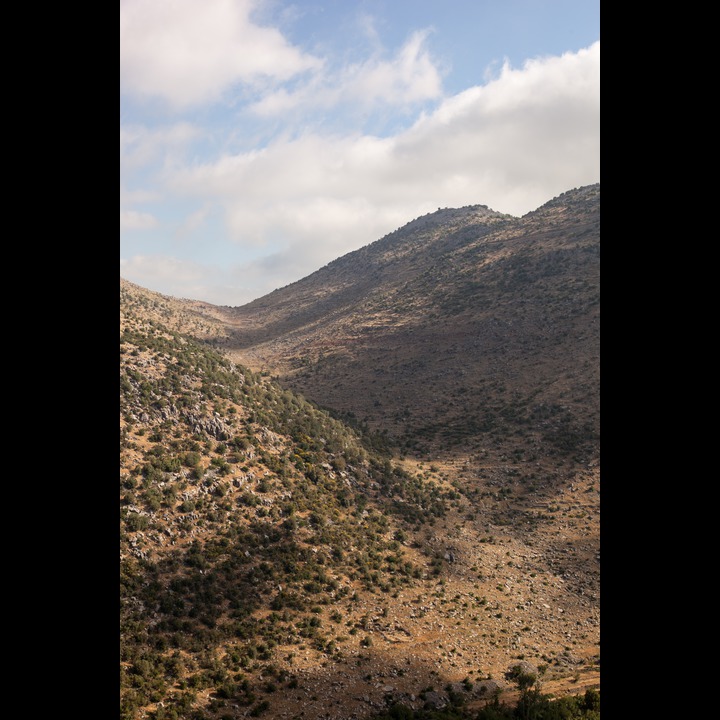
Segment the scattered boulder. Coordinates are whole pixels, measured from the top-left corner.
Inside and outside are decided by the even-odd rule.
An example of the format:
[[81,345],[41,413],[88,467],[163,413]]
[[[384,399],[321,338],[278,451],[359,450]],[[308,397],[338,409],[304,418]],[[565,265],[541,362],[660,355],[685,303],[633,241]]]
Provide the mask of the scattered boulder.
[[442,694],[435,691],[429,691],[424,694],[424,709],[435,710],[444,708],[448,702],[447,698]]
[[503,687],[496,681],[491,679],[487,679],[474,684],[473,689],[473,693],[476,697],[485,699],[492,698],[497,694],[502,691]]

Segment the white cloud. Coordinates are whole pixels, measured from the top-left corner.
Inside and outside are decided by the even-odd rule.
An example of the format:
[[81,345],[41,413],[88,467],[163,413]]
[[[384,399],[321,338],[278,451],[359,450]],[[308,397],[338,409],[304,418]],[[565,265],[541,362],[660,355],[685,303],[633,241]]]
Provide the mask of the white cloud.
[[[160,225],[157,220],[151,213],[138,211],[135,206],[161,201],[164,194],[158,185],[152,184],[149,189],[146,183],[153,183],[152,177],[146,177],[143,170],[151,166],[151,174],[172,173],[174,167],[182,166],[185,154],[190,143],[201,135],[199,129],[188,123],[178,123],[151,130],[140,125],[120,126],[120,165],[121,171],[120,200],[120,231],[127,230],[149,229]],[[133,185],[131,190],[127,184]]]
[[414,126],[391,139],[360,135],[327,137],[309,133],[292,140],[277,141],[260,151],[221,157],[217,162],[185,168],[171,180],[175,188],[194,195],[222,195],[226,206],[229,222],[238,241],[244,239],[247,229],[256,241],[282,221],[299,232],[313,224],[319,236],[328,231],[330,223],[340,231],[357,222],[357,212],[333,212],[332,207],[356,207],[362,202],[379,214],[419,206],[455,206],[470,203],[494,204],[499,211],[521,214],[570,187],[597,181],[599,174],[599,42],[585,51],[531,62],[518,71],[506,66],[498,78],[483,87],[474,87],[443,102],[435,112],[420,119]]
[[139,125],[120,125],[120,159],[123,170],[134,170],[158,161],[167,166],[180,161],[189,144],[203,135],[202,131],[190,123],[181,122],[152,129]]
[[360,67],[357,76],[357,89],[363,97],[379,98],[386,102],[399,103],[406,103],[436,98],[441,95],[441,79],[438,71],[424,46],[428,31],[414,33],[392,61],[370,63]]
[[129,230],[148,229],[158,226],[158,221],[152,214],[129,210],[120,209],[120,230]]
[[265,96],[250,108],[262,117],[278,116],[291,110],[313,113],[340,105],[351,105],[356,113],[360,109],[366,111],[378,104],[404,106],[439,98],[442,93],[441,76],[425,45],[429,30],[415,32],[391,59],[382,59],[380,50],[364,62],[349,65],[335,71],[313,76],[309,81],[293,92],[281,88]]
[[254,24],[250,18],[255,1],[249,0],[120,0],[120,54],[121,88],[129,94],[162,98],[177,108],[219,100],[224,92],[237,82],[252,83],[262,80],[284,81],[307,70],[320,69],[322,62],[290,45],[278,30]]
[[202,226],[206,219],[210,211],[210,206],[207,204],[198,210],[190,214],[183,223],[178,233],[183,236],[190,234]]
[[129,205],[147,203],[157,200],[160,196],[158,192],[154,190],[140,190],[128,191],[122,184],[120,187],[120,203],[121,207],[126,207]]
[[[424,178],[412,184],[422,192],[428,182],[432,182],[442,203],[457,204],[474,195],[476,200],[502,211],[519,214],[529,211],[556,194],[574,186],[597,181],[599,177],[599,106],[600,42],[585,50],[526,63],[522,69],[515,70],[506,65],[497,79],[481,87],[475,87],[445,101],[436,112],[418,121],[414,127],[397,138],[392,171],[398,182],[413,178]],[[467,190],[458,193],[463,184]]]

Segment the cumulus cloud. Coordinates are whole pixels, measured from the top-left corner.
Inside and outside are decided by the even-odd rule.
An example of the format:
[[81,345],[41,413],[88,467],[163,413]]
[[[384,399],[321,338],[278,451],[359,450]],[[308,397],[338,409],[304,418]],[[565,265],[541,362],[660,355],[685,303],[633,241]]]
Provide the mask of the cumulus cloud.
[[178,108],[219,100],[224,92],[236,83],[254,83],[261,79],[281,82],[307,70],[318,69],[323,65],[320,60],[295,48],[274,28],[260,26],[251,21],[254,0],[203,0],[202,4],[194,0],[120,0],[120,57],[121,87],[124,92],[140,96],[159,97]]
[[381,49],[365,61],[316,75],[305,84],[291,92],[284,88],[268,94],[250,107],[257,114],[265,117],[281,115],[290,111],[315,112],[340,105],[351,105],[356,111],[361,108],[366,110],[378,104],[397,105],[401,106],[439,98],[442,92],[441,76],[426,47],[426,41],[429,30],[414,32],[395,56],[384,60]]
[[600,45],[598,41],[589,48],[562,56],[529,61],[520,69],[513,69],[506,64],[497,79],[481,87],[475,87],[445,101],[433,114],[423,118],[412,128],[397,138],[392,172],[397,179],[418,177],[433,181],[443,203],[455,196],[461,201],[473,193],[478,201],[505,212],[521,215],[568,188],[597,181],[599,177],[599,116]]
[[599,42],[584,51],[530,62],[518,70],[506,65],[495,80],[451,97],[409,129],[389,139],[362,135],[326,137],[314,134],[276,142],[259,151],[223,157],[212,163],[185,168],[171,179],[175,189],[193,195],[222,196],[228,225],[236,241],[260,244],[282,236],[296,237],[299,245],[312,239],[321,244],[330,236],[348,237],[347,247],[357,242],[362,227],[369,242],[377,229],[393,230],[387,223],[402,215],[410,221],[413,212],[434,210],[438,207],[481,203],[512,214],[523,214],[568,188],[597,181],[599,174]]
[[389,62],[373,62],[360,67],[357,73],[357,86],[361,94],[373,98],[378,97],[387,102],[399,102],[403,103],[436,98],[441,94],[441,79],[438,71],[425,47],[425,40],[429,31],[415,32],[400,50],[396,58]]
[[376,185],[391,164],[394,141],[364,136],[331,139],[315,135],[308,135],[293,141],[278,142],[261,151],[222,158],[216,163],[189,168],[174,175],[171,181],[173,190],[187,195],[220,198],[224,207],[226,227],[232,238],[244,246],[261,247],[271,245],[295,248],[297,265],[309,271],[337,256],[392,229],[395,222],[405,223],[404,213],[415,209],[408,189],[403,192],[406,202],[403,208],[396,207],[391,192]]

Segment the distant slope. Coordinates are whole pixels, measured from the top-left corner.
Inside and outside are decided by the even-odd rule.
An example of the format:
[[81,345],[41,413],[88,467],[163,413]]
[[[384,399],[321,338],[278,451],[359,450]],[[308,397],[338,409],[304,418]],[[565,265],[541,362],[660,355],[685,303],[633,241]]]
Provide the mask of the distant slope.
[[412,450],[450,447],[514,449],[535,447],[535,452],[596,456],[599,427],[599,308],[600,186],[593,185],[564,193],[523,218],[507,217],[481,206],[442,210],[411,222],[377,242],[338,259],[304,279],[225,314],[232,326],[224,346],[236,357],[279,376],[282,382],[325,406],[365,422]]
[[242,347],[283,338],[290,333],[313,333],[318,326],[330,326],[342,315],[353,315],[358,312],[357,302],[365,303],[376,295],[383,298],[390,292],[401,290],[409,280],[422,273],[426,267],[462,242],[463,233],[475,231],[480,236],[506,217],[483,206],[470,206],[460,209],[444,209],[416,219],[378,241],[333,261],[308,277],[234,310],[232,316],[237,322],[236,343]]
[[228,336],[226,324],[223,318],[223,310],[207,303],[193,300],[179,299],[152,291],[126,280],[120,277],[120,329],[122,334],[128,322],[142,326],[142,322],[161,323],[163,327],[171,331],[187,334],[199,340],[204,340],[216,343]]

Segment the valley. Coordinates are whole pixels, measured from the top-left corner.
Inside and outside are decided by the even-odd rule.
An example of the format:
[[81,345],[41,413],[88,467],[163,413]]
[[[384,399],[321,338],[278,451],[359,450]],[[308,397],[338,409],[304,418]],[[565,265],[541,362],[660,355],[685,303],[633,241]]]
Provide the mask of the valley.
[[121,532],[121,717],[221,719],[251,716],[313,720],[369,720],[400,704],[415,711],[461,707],[471,713],[497,697],[507,702],[518,694],[504,674],[518,661],[537,669],[544,691],[560,696],[600,687],[599,230],[599,185],[571,190],[523,218],[506,217],[483,206],[440,210],[318,270],[315,274],[237,309],[163,296],[121,280],[120,528]]

